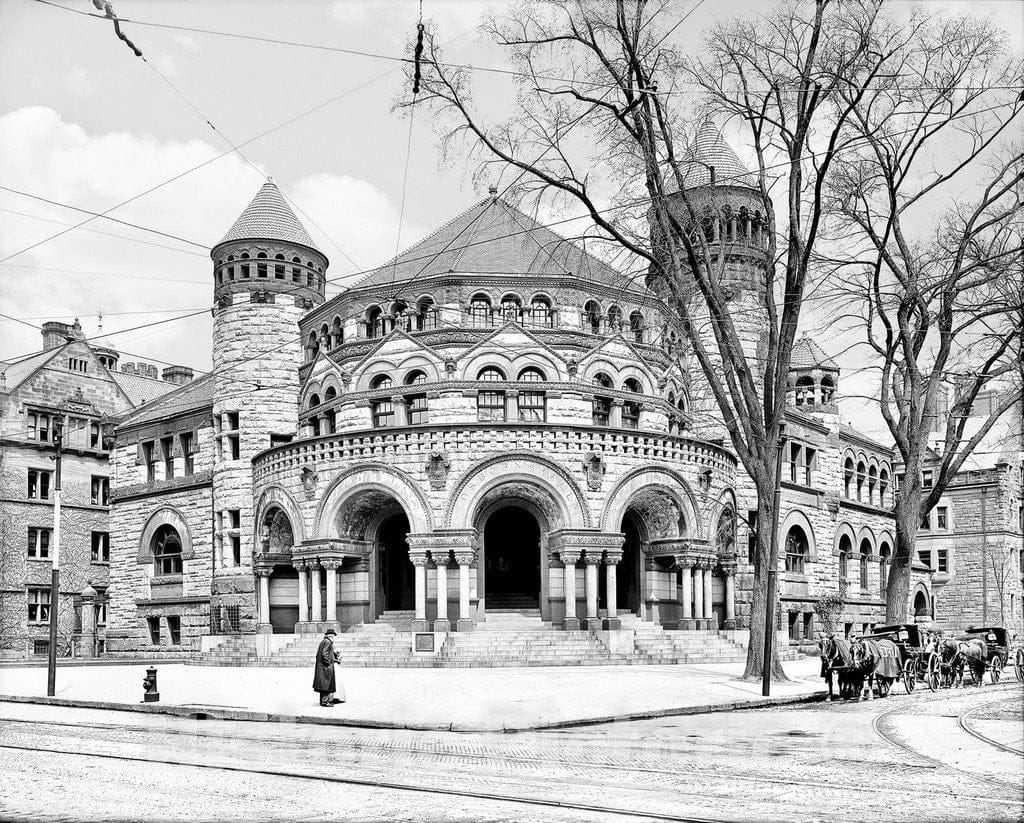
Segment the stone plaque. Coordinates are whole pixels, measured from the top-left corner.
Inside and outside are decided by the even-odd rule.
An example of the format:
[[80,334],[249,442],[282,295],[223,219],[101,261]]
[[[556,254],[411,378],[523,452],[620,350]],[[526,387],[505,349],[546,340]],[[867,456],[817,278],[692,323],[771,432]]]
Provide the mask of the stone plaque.
[[432,653],[435,647],[434,634],[426,632],[424,633],[414,633],[414,652],[425,652]]

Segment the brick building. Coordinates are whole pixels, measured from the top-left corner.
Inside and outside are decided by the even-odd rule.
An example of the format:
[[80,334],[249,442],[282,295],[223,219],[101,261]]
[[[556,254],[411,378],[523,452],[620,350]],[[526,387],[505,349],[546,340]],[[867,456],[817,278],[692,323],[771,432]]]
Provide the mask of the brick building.
[[77,319],[73,325],[51,321],[42,327],[43,350],[0,364],[0,657],[18,658],[47,652],[53,531],[54,433],[59,420],[63,422],[61,569],[59,616],[59,654],[91,654],[104,649],[110,552],[108,444],[110,419],[125,410],[174,388],[176,381],[190,374],[186,368],[164,369],[164,380],[154,365],[119,362],[119,354],[106,340],[86,340]]

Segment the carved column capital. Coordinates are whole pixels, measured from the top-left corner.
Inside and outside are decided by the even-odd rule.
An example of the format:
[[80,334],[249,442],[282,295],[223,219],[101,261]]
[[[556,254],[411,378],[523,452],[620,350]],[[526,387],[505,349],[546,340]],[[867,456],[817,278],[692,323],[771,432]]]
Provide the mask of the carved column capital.
[[737,571],[737,564],[734,562],[724,562],[720,564],[720,572],[722,577],[730,577],[735,575]]
[[606,565],[617,565],[622,560],[623,554],[622,552],[606,551],[604,561]]
[[602,562],[602,554],[600,551],[594,552],[587,550],[584,556],[584,561],[585,565],[600,565]]
[[321,561],[320,564],[322,567],[330,571],[338,569],[341,566],[342,562],[341,560],[333,558],[329,558]]
[[558,553],[564,565],[575,565],[579,560],[581,556],[581,552],[578,550],[563,550]]
[[426,567],[428,564],[428,558],[426,553],[409,553],[409,559],[412,564],[417,567]]
[[452,563],[447,552],[431,552],[431,557],[433,562],[436,567],[446,567]]
[[295,569],[301,572],[306,569],[310,565],[310,561],[300,559],[298,560],[293,560],[292,564]]
[[684,555],[676,555],[673,559],[673,568],[677,570],[685,570],[695,566],[693,559]]
[[455,563],[460,566],[471,566],[476,560],[476,552],[457,552],[454,555]]

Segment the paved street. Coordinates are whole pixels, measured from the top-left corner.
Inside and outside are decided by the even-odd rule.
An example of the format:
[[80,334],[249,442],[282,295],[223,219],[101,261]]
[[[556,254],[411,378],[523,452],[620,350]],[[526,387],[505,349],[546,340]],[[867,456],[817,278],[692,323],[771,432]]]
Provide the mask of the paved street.
[[0,703],[0,816],[21,819],[319,819],[323,818],[411,820],[867,820],[1020,820],[1024,815],[1024,734],[1021,686],[1013,682],[933,694],[923,693],[861,703],[807,705],[595,725],[571,729],[513,733],[446,733],[186,719],[94,710]]

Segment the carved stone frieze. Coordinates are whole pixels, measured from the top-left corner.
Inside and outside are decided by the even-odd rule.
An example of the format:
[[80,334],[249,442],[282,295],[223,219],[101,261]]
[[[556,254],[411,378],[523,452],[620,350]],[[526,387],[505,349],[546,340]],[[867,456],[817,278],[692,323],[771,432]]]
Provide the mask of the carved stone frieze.
[[305,496],[307,500],[312,500],[315,496],[318,483],[318,474],[315,467],[306,466],[301,469],[301,480]]
[[603,477],[606,470],[605,464],[600,455],[595,452],[589,452],[583,459],[583,466],[588,488],[590,491],[599,491],[602,486]]
[[426,474],[432,490],[441,490],[445,488],[447,478],[450,468],[450,461],[446,455],[442,452],[434,451],[429,456],[426,463]]

